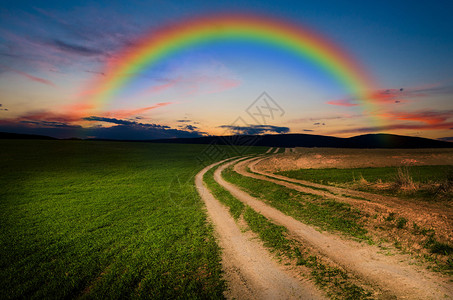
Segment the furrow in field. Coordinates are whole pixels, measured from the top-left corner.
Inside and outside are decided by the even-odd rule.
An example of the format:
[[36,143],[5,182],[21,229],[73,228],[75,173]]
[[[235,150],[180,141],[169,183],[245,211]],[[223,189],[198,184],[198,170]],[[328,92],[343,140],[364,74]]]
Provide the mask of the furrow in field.
[[275,154],[279,152],[280,148],[276,148],[274,152],[273,153]]
[[400,262],[400,257],[390,257],[380,253],[378,247],[343,239],[330,233],[317,231],[313,227],[308,226],[255,198],[225,180],[221,176],[221,172],[235,161],[226,164],[217,169],[214,175],[215,180],[235,197],[251,207],[258,212],[276,223],[285,226],[293,236],[303,243],[308,243],[320,252],[350,272],[361,278],[367,283],[379,287],[383,297],[392,296],[414,299],[436,299],[453,296],[452,289],[448,289],[448,285],[437,276],[419,267],[413,266]]
[[226,294],[227,298],[250,299],[319,299],[323,298],[310,282],[303,282],[295,278],[274,260],[268,252],[259,242],[242,232],[226,208],[212,195],[203,182],[203,176],[207,171],[221,162],[210,165],[205,168],[196,175],[195,182],[198,191],[206,206],[208,214],[214,226],[220,246],[223,250],[222,255],[222,263],[225,273],[225,279],[228,281],[229,289]]
[[266,152],[266,154],[271,153],[271,152],[273,148],[274,147],[270,147]]

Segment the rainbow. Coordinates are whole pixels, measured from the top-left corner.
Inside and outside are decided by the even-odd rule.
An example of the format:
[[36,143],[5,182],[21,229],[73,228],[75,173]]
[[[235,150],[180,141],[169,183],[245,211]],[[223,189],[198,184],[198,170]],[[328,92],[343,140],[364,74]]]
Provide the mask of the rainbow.
[[374,90],[372,80],[359,64],[336,45],[309,29],[271,18],[246,15],[216,15],[181,22],[147,34],[131,47],[126,49],[117,55],[115,60],[108,63],[102,79],[96,83],[90,101],[94,101],[92,106],[99,109],[109,103],[119,91],[123,88],[144,68],[150,68],[160,61],[182,50],[195,45],[201,45],[219,41],[249,41],[278,47],[312,62],[332,77],[343,86],[350,95],[363,105],[372,105],[372,98],[371,91]]

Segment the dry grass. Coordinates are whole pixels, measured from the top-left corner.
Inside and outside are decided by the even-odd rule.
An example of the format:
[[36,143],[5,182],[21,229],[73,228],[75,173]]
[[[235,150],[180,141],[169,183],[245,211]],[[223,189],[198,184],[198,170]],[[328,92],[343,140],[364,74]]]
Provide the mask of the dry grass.
[[406,167],[400,167],[397,169],[397,173],[395,177],[395,180],[393,184],[393,188],[398,190],[411,191],[415,191],[419,189],[420,185],[416,182],[413,179],[409,172],[409,169]]

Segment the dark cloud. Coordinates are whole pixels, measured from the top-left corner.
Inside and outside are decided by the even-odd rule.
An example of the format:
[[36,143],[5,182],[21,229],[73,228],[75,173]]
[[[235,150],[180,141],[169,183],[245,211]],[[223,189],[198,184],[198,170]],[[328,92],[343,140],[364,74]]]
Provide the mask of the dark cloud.
[[315,130],[304,129],[301,131],[306,132],[312,132]]
[[453,137],[444,137],[442,138],[437,139],[443,141],[453,142]]
[[188,125],[183,129],[173,129],[168,126],[156,124],[140,123],[134,120],[125,120],[113,118],[91,116],[81,119],[86,121],[109,123],[109,127],[104,126],[102,123],[89,127],[84,127],[73,124],[81,120],[80,118],[74,119],[65,115],[60,115],[47,112],[35,112],[13,119],[6,119],[0,120],[0,131],[4,132],[43,135],[59,138],[83,138],[94,137],[100,139],[131,140],[147,140],[173,138],[200,137],[207,134],[198,130],[195,126]]
[[97,74],[100,75],[105,76],[105,73],[101,72],[92,71],[88,70],[85,70],[84,72],[93,74]]
[[183,122],[181,123],[186,122],[192,122],[192,120],[188,120],[184,119],[185,120],[177,120],[177,122]]
[[81,126],[77,125],[73,125],[62,122],[50,121],[33,121],[23,120],[25,121],[21,121],[18,123],[26,124],[30,124],[38,126],[47,127],[51,127],[70,128],[81,128]]
[[110,123],[120,125],[137,126],[148,127],[166,129],[171,128],[168,126],[159,125],[155,124],[141,123],[133,121],[113,118],[90,116],[82,119],[89,121],[94,121]]
[[261,125],[241,126],[225,125],[221,125],[220,128],[224,128],[233,131],[234,134],[249,135],[255,134],[272,133],[287,133],[291,130],[287,127],[282,127],[270,125]]
[[83,138],[94,137],[100,139],[131,140],[149,140],[158,139],[179,138],[200,137],[206,134],[206,133],[189,128],[193,130],[187,130],[173,129],[167,126],[155,124],[149,124],[139,123],[132,121],[109,118],[97,117],[93,116],[84,119],[90,121],[94,121],[107,122],[115,125],[108,127],[98,125],[86,128],[77,125],[73,125],[62,122],[54,121],[30,120],[24,120],[13,122],[0,122],[0,131],[5,132],[44,135],[59,138],[73,138],[71,137]]
[[184,127],[182,127],[186,130],[193,131],[197,129],[198,129],[198,127],[191,125],[187,125]]
[[104,55],[105,53],[104,51],[97,49],[79,45],[68,43],[57,39],[53,39],[50,43],[54,46],[63,51],[72,53],[84,56],[89,56]]

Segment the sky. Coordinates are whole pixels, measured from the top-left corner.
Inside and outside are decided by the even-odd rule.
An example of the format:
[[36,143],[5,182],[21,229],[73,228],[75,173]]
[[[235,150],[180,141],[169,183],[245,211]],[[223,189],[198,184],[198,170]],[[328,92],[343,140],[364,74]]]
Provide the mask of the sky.
[[[0,132],[39,134],[62,138],[149,139],[214,135],[247,134],[302,133],[347,137],[371,133],[390,133],[453,141],[453,28],[451,21],[452,1],[259,1],[252,0],[230,1],[88,1],[1,1],[0,12]],[[374,82],[367,92],[373,95],[374,106],[366,105],[309,57],[298,57],[286,49],[247,40],[221,41],[182,48],[151,65],[146,65],[101,105],[92,109],[96,96],[93,91],[104,81],[123,55],[135,47],[145,38],[151,38],[166,28],[182,22],[225,14],[238,14],[282,21],[309,30],[339,48],[356,62]]]

